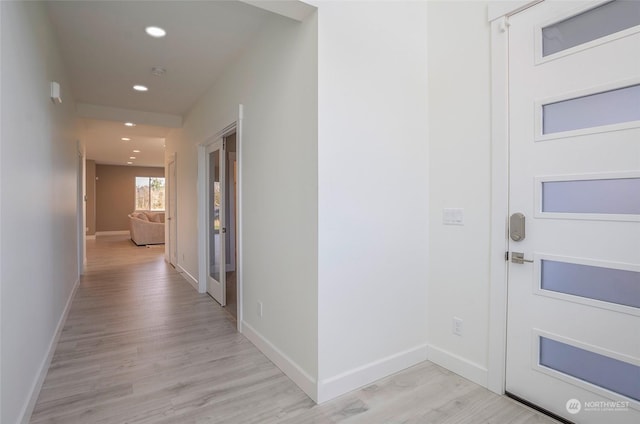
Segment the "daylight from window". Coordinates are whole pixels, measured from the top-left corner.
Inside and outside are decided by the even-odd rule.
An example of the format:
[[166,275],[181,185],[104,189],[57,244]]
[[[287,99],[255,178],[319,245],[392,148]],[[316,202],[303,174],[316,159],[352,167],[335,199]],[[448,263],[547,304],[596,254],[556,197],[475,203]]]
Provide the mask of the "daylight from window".
[[138,210],[161,211],[165,211],[165,178],[157,177],[136,177],[135,202],[135,209]]

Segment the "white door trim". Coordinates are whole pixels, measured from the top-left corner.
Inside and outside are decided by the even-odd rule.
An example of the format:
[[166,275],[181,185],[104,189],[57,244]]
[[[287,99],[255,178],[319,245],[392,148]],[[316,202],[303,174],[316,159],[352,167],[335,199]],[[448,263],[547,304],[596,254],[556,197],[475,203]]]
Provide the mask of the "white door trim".
[[[168,200],[168,208],[166,208],[165,216],[171,219],[165,219],[165,242],[165,261],[175,267],[178,267],[177,230],[177,155],[175,152],[169,155],[168,154],[165,164],[165,178],[167,182],[166,186],[168,193],[165,195]],[[170,164],[173,163],[175,175],[175,177],[170,174]],[[172,249],[176,252],[175,261],[172,261],[171,253]],[[172,225],[176,228],[175,237],[171,236],[175,234],[172,231]]]
[[243,197],[242,192],[243,188],[242,179],[243,172],[242,170],[243,156],[242,152],[243,146],[243,106],[241,103],[238,108],[238,118],[236,128],[236,149],[237,171],[237,181],[236,202],[237,212],[236,210],[237,222],[236,246],[237,252],[236,264],[237,310],[237,331],[242,333],[243,313],[243,243],[243,211],[242,202]]
[[242,284],[242,225],[243,221],[242,194],[242,133],[243,105],[239,105],[237,120],[220,130],[197,146],[198,154],[197,217],[198,239],[198,293],[206,293],[207,287],[207,243],[206,230],[207,226],[206,207],[206,150],[209,145],[234,132],[236,133],[236,147],[238,180],[237,201],[237,235],[236,239],[237,249],[236,279],[237,289],[237,331],[242,332],[243,309],[242,304],[243,295]]
[[489,5],[489,19],[491,23],[491,121],[491,146],[492,150],[491,187],[491,221],[490,250],[489,329],[487,379],[487,388],[496,393],[505,394],[506,370],[507,293],[507,262],[504,256],[508,250],[508,226],[509,151],[508,52],[508,17],[525,10],[544,0],[532,0],[534,1],[500,2]]
[[238,183],[233,178],[233,166],[228,166],[236,161],[236,152],[227,152],[228,158],[229,160],[226,167],[227,179],[227,202],[229,213],[227,220],[229,224],[228,233],[230,250],[227,254],[226,261],[227,259],[226,270],[227,272],[236,270],[236,234],[236,211],[237,207],[236,203],[237,199],[237,195],[234,183]]
[[489,309],[489,333],[487,374],[487,388],[499,394],[505,394],[507,299],[507,265],[505,259],[507,248],[508,179],[508,35],[506,29],[506,16],[491,23],[492,98],[491,102],[492,132],[491,208],[490,278]]
[[511,0],[509,1],[499,0],[489,2],[488,7],[488,19],[490,22],[506,17],[511,16],[545,0]]
[[77,233],[77,249],[78,265],[77,270],[79,276],[83,275],[86,268],[87,261],[86,256],[86,170],[86,157],[83,146],[80,141],[77,141],[77,158],[78,162],[77,179]]

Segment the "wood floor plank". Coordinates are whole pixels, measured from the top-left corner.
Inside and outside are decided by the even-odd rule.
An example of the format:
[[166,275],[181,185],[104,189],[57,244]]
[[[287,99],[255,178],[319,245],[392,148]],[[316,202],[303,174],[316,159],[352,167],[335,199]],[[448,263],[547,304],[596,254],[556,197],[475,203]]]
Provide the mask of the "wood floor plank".
[[329,402],[317,405],[236,330],[233,314],[221,307],[208,296],[197,293],[177,271],[163,261],[163,246],[137,247],[123,236],[109,236],[87,241],[88,267],[74,299],[31,419],[31,423],[98,424],[193,424],[218,423],[241,424],[397,424],[401,423],[458,424],[484,423],[551,424],[553,420],[483,388],[429,362],[423,363]]

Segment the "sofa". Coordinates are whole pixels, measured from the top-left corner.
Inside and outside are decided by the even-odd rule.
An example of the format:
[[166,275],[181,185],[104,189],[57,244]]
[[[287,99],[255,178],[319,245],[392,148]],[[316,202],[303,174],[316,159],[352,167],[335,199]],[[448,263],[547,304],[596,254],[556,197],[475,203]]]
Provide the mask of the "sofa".
[[164,212],[136,211],[128,215],[130,226],[130,236],[132,241],[139,246],[153,244],[165,244],[165,216]]

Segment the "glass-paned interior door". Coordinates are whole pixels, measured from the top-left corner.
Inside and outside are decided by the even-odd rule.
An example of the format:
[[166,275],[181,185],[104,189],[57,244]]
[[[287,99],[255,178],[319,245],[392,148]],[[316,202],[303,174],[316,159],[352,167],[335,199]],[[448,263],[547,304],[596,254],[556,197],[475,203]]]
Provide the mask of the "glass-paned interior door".
[[207,150],[207,245],[208,249],[207,256],[207,292],[219,303],[224,307],[226,298],[225,287],[225,236],[226,230],[224,226],[225,180],[225,155],[223,141],[219,140],[211,145]]

